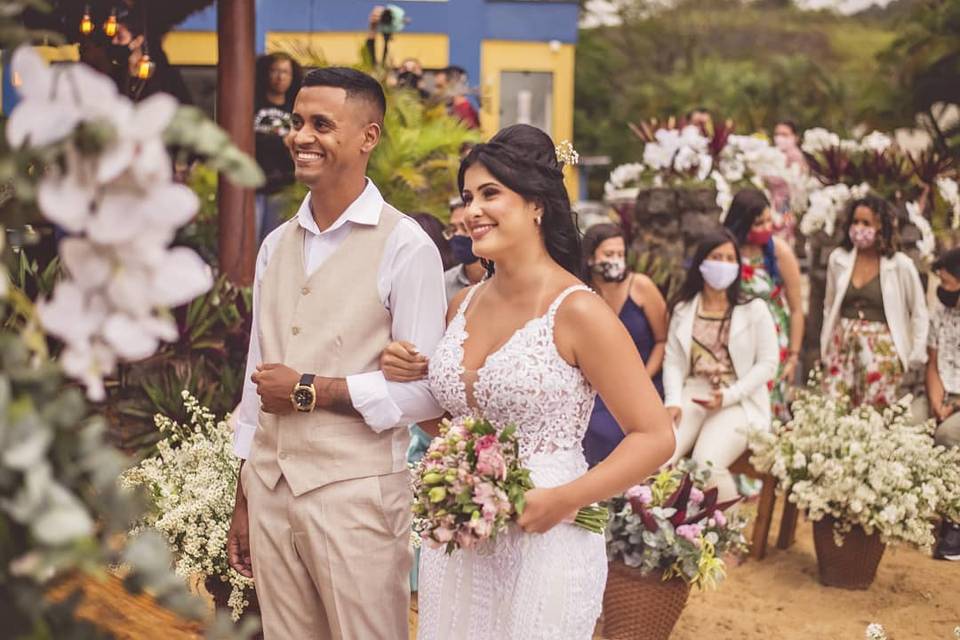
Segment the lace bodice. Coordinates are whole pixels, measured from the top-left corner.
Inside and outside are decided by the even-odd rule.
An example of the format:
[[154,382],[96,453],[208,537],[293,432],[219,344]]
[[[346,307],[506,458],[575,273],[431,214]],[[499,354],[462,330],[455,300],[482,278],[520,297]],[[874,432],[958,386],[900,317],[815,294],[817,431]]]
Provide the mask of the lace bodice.
[[441,405],[455,417],[470,415],[485,418],[500,429],[514,423],[518,431],[522,458],[527,460],[537,454],[565,451],[580,451],[596,395],[580,370],[566,362],[557,350],[554,338],[555,315],[566,297],[576,291],[589,289],[582,285],[572,286],[560,294],[544,315],[532,319],[516,332],[498,349],[489,355],[480,369],[475,372],[465,372],[463,345],[467,338],[465,313],[480,284],[473,287],[465,297],[436,350],[429,369],[429,379],[435,396]]

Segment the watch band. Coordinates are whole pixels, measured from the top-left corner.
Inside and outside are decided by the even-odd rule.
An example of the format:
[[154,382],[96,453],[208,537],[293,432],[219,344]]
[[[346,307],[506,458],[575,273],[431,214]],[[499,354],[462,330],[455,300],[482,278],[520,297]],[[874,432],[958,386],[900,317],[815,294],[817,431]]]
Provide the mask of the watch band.
[[305,373],[301,376],[299,383],[300,386],[311,386],[315,378],[315,374]]

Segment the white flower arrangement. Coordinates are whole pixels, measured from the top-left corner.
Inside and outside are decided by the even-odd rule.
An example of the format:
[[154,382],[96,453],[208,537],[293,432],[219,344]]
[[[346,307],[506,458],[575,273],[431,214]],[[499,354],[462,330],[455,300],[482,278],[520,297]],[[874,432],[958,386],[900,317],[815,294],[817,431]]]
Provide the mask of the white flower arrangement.
[[883,153],[888,149],[893,146],[893,139],[887,134],[875,130],[861,139],[859,145],[861,149],[877,153]]
[[237,573],[228,565],[227,538],[233,511],[240,460],[233,453],[231,428],[226,420],[219,421],[188,392],[183,390],[184,405],[190,416],[189,424],[181,425],[170,418],[159,414],[155,416],[155,425],[166,437],[157,444],[158,454],[142,461],[121,476],[121,484],[129,488],[143,486],[152,502],[148,515],[134,527],[133,533],[146,528],[155,529],[168,541],[175,557],[175,571],[185,579],[199,574],[218,577],[233,586],[228,603],[236,621],[247,605],[246,591],[253,587],[253,581]]
[[838,134],[831,132],[824,128],[818,127],[807,129],[804,133],[801,145],[801,148],[804,152],[812,154],[820,152],[830,148],[840,146],[841,140]]
[[18,88],[22,99],[11,114],[5,131],[11,147],[46,150],[52,161],[38,188],[37,201],[44,216],[70,235],[60,244],[60,254],[68,276],[57,284],[51,299],[38,300],[37,309],[43,327],[66,344],[60,360],[65,372],[85,384],[89,398],[100,402],[105,396],[103,377],[113,371],[118,360],[138,360],[154,354],[160,340],[175,341],[179,334],[168,308],[188,302],[212,287],[212,271],[193,250],[183,247],[169,248],[177,229],[191,220],[200,203],[189,187],[173,182],[171,161],[162,136],[179,108],[175,98],[159,93],[136,105],[119,93],[111,80],[83,64],[60,65],[51,69],[30,46],[17,48],[12,59],[12,72],[23,80]]
[[829,236],[833,236],[838,218],[851,200],[865,195],[870,191],[867,182],[852,188],[845,184],[841,183],[821,188],[810,193],[808,207],[800,222],[800,229],[803,234],[808,237],[820,231]]
[[936,178],[936,183],[937,189],[940,195],[950,208],[951,212],[951,227],[953,230],[960,228],[960,191],[957,180],[944,176]]
[[758,470],[768,471],[778,479],[783,490],[789,492],[789,498],[815,522],[831,515],[836,521],[834,536],[839,546],[844,535],[857,525],[868,534],[878,533],[884,543],[904,543],[927,549],[934,543],[933,522],[942,514],[954,519],[960,512],[960,497],[955,492],[960,483],[960,450],[944,448],[933,443],[933,422],[914,425],[908,420],[910,395],[881,413],[868,405],[852,410],[845,404],[818,391],[819,380],[815,375],[809,388],[800,392],[799,399],[792,405],[793,419],[787,424],[777,424],[774,432],[751,433],[752,462]]
[[647,167],[641,162],[622,164],[613,170],[604,186],[604,197],[609,202],[620,200],[635,200],[643,182],[643,177]]
[[928,264],[932,263],[936,249],[936,238],[931,225],[927,218],[923,215],[919,204],[915,202],[908,202],[905,206],[908,214],[908,218],[911,223],[918,228],[921,236],[916,245],[921,258]]

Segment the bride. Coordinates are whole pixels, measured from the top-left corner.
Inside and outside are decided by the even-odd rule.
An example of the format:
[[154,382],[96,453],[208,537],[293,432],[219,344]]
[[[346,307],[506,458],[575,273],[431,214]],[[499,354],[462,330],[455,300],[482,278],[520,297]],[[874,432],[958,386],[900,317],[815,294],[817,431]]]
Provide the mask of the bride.
[[[449,414],[483,416],[499,427],[517,424],[523,464],[531,470],[535,488],[526,494],[526,508],[517,524],[490,544],[470,550],[423,549],[421,557],[418,636],[421,640],[484,639],[590,639],[600,613],[607,566],[604,537],[564,522],[579,508],[608,498],[640,482],[671,457],[675,446],[671,421],[625,328],[607,305],[576,278],[580,260],[579,239],[554,146],[548,135],[526,124],[502,129],[489,143],[477,145],[463,161],[458,177],[475,254],[495,265],[495,276],[462,292],[450,302],[446,332],[429,364],[410,344],[392,343],[382,358],[386,377],[405,381],[428,374],[433,394]],[[597,391],[627,435],[607,459],[588,472],[581,445]]]

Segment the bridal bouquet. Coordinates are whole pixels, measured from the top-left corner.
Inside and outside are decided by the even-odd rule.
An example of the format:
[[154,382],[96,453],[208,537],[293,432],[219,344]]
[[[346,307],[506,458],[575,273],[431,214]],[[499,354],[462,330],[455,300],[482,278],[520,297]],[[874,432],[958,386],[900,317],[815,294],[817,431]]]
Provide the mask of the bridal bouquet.
[[[526,492],[534,488],[529,471],[521,466],[516,428],[511,426],[499,431],[488,421],[469,417],[441,423],[441,436],[435,438],[414,472],[414,528],[421,538],[435,547],[446,545],[447,554],[458,548],[468,549],[485,540],[492,539],[523,512]],[[603,533],[609,514],[605,507],[594,505],[580,509],[572,523],[595,533]]]

